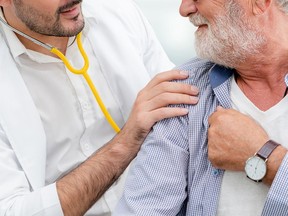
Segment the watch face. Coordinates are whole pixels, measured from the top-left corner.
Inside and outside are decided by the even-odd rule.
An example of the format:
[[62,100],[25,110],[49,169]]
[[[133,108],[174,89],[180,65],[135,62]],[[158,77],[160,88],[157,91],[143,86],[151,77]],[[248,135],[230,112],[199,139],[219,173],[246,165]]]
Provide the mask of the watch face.
[[257,156],[254,156],[250,158],[246,161],[245,169],[245,173],[246,171],[247,176],[253,180],[258,181],[262,179],[265,176],[266,172],[266,165],[265,161],[261,158]]

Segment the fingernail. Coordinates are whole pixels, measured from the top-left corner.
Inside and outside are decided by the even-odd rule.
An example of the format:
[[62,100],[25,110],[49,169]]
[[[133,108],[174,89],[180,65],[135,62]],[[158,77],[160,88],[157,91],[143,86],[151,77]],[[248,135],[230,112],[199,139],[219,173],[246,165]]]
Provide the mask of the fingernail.
[[188,76],[190,74],[186,71],[180,71],[179,73],[183,75]]
[[222,110],[225,109],[221,106],[217,106],[217,110]]
[[195,86],[191,86],[191,90],[194,92],[196,93],[194,94],[198,94],[199,93],[199,89]]
[[190,99],[193,103],[197,103],[199,99],[199,98],[194,96],[190,96]]
[[188,114],[189,110],[185,108],[182,108],[183,115]]

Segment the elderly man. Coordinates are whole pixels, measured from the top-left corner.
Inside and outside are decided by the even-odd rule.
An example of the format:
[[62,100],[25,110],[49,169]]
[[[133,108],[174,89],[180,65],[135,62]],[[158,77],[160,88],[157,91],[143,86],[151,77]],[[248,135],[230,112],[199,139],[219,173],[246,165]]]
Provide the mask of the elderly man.
[[286,130],[288,119],[288,108],[287,87],[285,83],[285,77],[288,70],[288,27],[288,0],[269,0],[197,0],[182,0],[180,11],[181,15],[187,17],[197,27],[196,36],[197,53],[201,59],[194,59],[178,68],[189,71],[190,76],[186,83],[198,85],[200,92],[200,99],[197,105],[189,105],[189,115],[161,121],[156,124],[146,140],[128,177],[124,194],[116,210],[116,215],[166,215],[193,215],[198,216],[217,215],[221,216],[266,215],[288,215],[288,165],[287,146],[288,134]]

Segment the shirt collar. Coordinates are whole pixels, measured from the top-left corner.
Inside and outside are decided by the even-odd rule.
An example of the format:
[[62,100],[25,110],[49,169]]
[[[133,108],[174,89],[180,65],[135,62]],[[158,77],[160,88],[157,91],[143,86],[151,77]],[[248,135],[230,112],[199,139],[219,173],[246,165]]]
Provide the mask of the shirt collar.
[[229,79],[233,74],[234,73],[234,69],[229,68],[219,65],[215,64],[211,69],[209,74],[210,82],[211,85],[213,90],[219,86]]
[[233,76],[235,70],[219,65],[215,64],[211,69],[209,74],[210,84],[213,90],[213,96],[214,94],[217,98],[220,105],[225,108],[231,108],[231,99],[230,95],[231,85],[231,79]]
[[[11,53],[14,59],[20,55],[26,52],[26,48],[24,46],[19,40],[12,30],[11,30],[5,25],[1,22],[1,27],[3,31],[3,36],[4,36]],[[2,12],[2,10],[0,10],[0,14],[1,18],[5,20],[6,21]]]

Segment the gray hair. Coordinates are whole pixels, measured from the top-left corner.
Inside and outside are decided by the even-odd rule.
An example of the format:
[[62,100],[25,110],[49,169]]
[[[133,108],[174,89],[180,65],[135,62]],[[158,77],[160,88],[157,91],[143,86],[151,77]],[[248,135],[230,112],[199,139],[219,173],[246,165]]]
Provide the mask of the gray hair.
[[276,1],[278,4],[280,8],[284,13],[288,15],[288,0],[276,0]]

